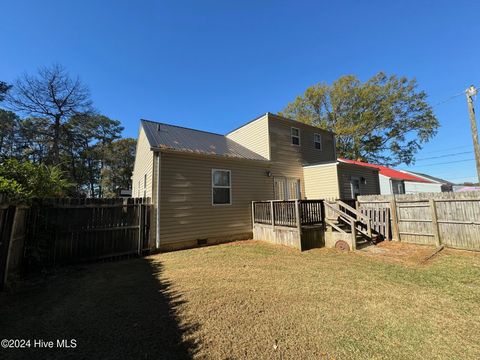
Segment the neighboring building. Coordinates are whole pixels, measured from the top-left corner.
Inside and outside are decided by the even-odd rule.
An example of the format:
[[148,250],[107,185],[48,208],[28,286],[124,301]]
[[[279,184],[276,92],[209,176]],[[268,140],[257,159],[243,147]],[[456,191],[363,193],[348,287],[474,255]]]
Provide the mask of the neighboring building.
[[191,129],[142,119],[137,144],[136,157],[132,179],[133,197],[151,197],[156,213],[156,221],[153,225],[156,236],[156,247],[161,250],[190,247],[202,243],[216,243],[230,240],[250,238],[252,233],[251,212],[251,202],[256,200],[285,199],[353,198],[359,194],[379,194],[378,170],[352,164],[336,162],[335,135],[331,132],[272,114],[267,113],[224,135]]
[[454,185],[453,187],[453,191],[456,192],[465,192],[476,191],[480,191],[480,186],[476,186],[458,185]]
[[427,192],[442,192],[441,184],[401,171],[398,171],[385,166],[371,164],[359,161],[340,159],[341,162],[357,165],[368,168],[373,168],[379,171],[380,192],[382,195],[397,194],[411,194]]
[[343,200],[354,199],[359,195],[363,195],[380,194],[379,173],[379,169],[363,167],[359,165],[346,162],[339,158],[338,161],[326,163],[304,166],[305,180],[305,187],[307,192],[311,198],[320,199],[341,199]]
[[455,184],[446,180],[428,175],[426,174],[409,171],[404,170],[400,170],[403,172],[411,175],[416,176],[425,180],[431,181],[432,183],[439,184],[442,192],[451,192],[453,191],[453,187]]

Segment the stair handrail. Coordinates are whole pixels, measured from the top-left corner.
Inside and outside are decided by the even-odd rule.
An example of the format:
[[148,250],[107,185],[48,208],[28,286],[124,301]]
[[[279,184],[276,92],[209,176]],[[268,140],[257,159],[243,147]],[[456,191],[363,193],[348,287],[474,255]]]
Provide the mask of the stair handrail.
[[351,206],[340,200],[337,200],[337,203],[341,206],[345,208],[351,212],[357,215],[357,219],[361,219],[362,218],[366,220],[366,221],[370,221],[371,220],[370,218]]
[[347,204],[340,200],[336,200],[338,204],[356,215],[357,215],[357,219],[363,222],[367,225],[367,236],[372,237],[372,231],[371,218],[365,215],[356,209]]
[[327,202],[324,202],[325,205],[332,210],[338,214],[343,217],[345,217],[350,221],[356,221],[356,219],[346,213],[335,207],[331,204]]

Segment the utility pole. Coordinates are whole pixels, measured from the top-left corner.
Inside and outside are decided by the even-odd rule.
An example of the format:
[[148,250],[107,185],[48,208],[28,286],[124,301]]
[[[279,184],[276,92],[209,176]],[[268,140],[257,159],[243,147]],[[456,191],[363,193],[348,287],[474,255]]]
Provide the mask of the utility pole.
[[477,172],[477,177],[479,183],[480,181],[480,147],[478,137],[478,133],[476,121],[473,101],[473,97],[477,94],[477,90],[472,84],[466,91],[467,100],[469,112],[473,142],[475,155]]

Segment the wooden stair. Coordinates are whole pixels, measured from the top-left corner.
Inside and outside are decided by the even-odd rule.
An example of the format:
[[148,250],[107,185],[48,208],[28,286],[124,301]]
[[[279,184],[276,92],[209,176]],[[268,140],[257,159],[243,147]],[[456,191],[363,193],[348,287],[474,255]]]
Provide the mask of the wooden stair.
[[338,200],[334,202],[329,202],[325,201],[325,212],[326,210],[325,223],[328,229],[329,227],[331,231],[338,232],[345,234],[350,234],[350,236],[355,238],[355,247],[363,247],[369,245],[376,245],[377,235],[372,233],[372,222],[370,218],[342,201]]

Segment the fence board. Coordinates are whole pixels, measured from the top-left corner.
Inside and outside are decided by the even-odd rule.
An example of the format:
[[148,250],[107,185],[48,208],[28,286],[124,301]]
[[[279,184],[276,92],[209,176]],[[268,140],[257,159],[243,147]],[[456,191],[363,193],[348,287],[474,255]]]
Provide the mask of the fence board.
[[26,249],[30,267],[39,266],[48,266],[98,260],[106,258],[131,254],[138,254],[150,247],[149,235],[151,210],[147,199],[46,199],[33,203],[29,212],[28,221],[29,222]]
[[[398,237],[400,241],[410,243],[434,245],[442,244],[454,248],[480,251],[480,191],[460,193],[425,193],[405,195],[385,195],[359,196],[360,207],[374,207],[383,204],[388,205],[390,211],[396,213],[396,220],[390,220],[390,225],[398,228]],[[395,209],[390,208],[395,205]]]

